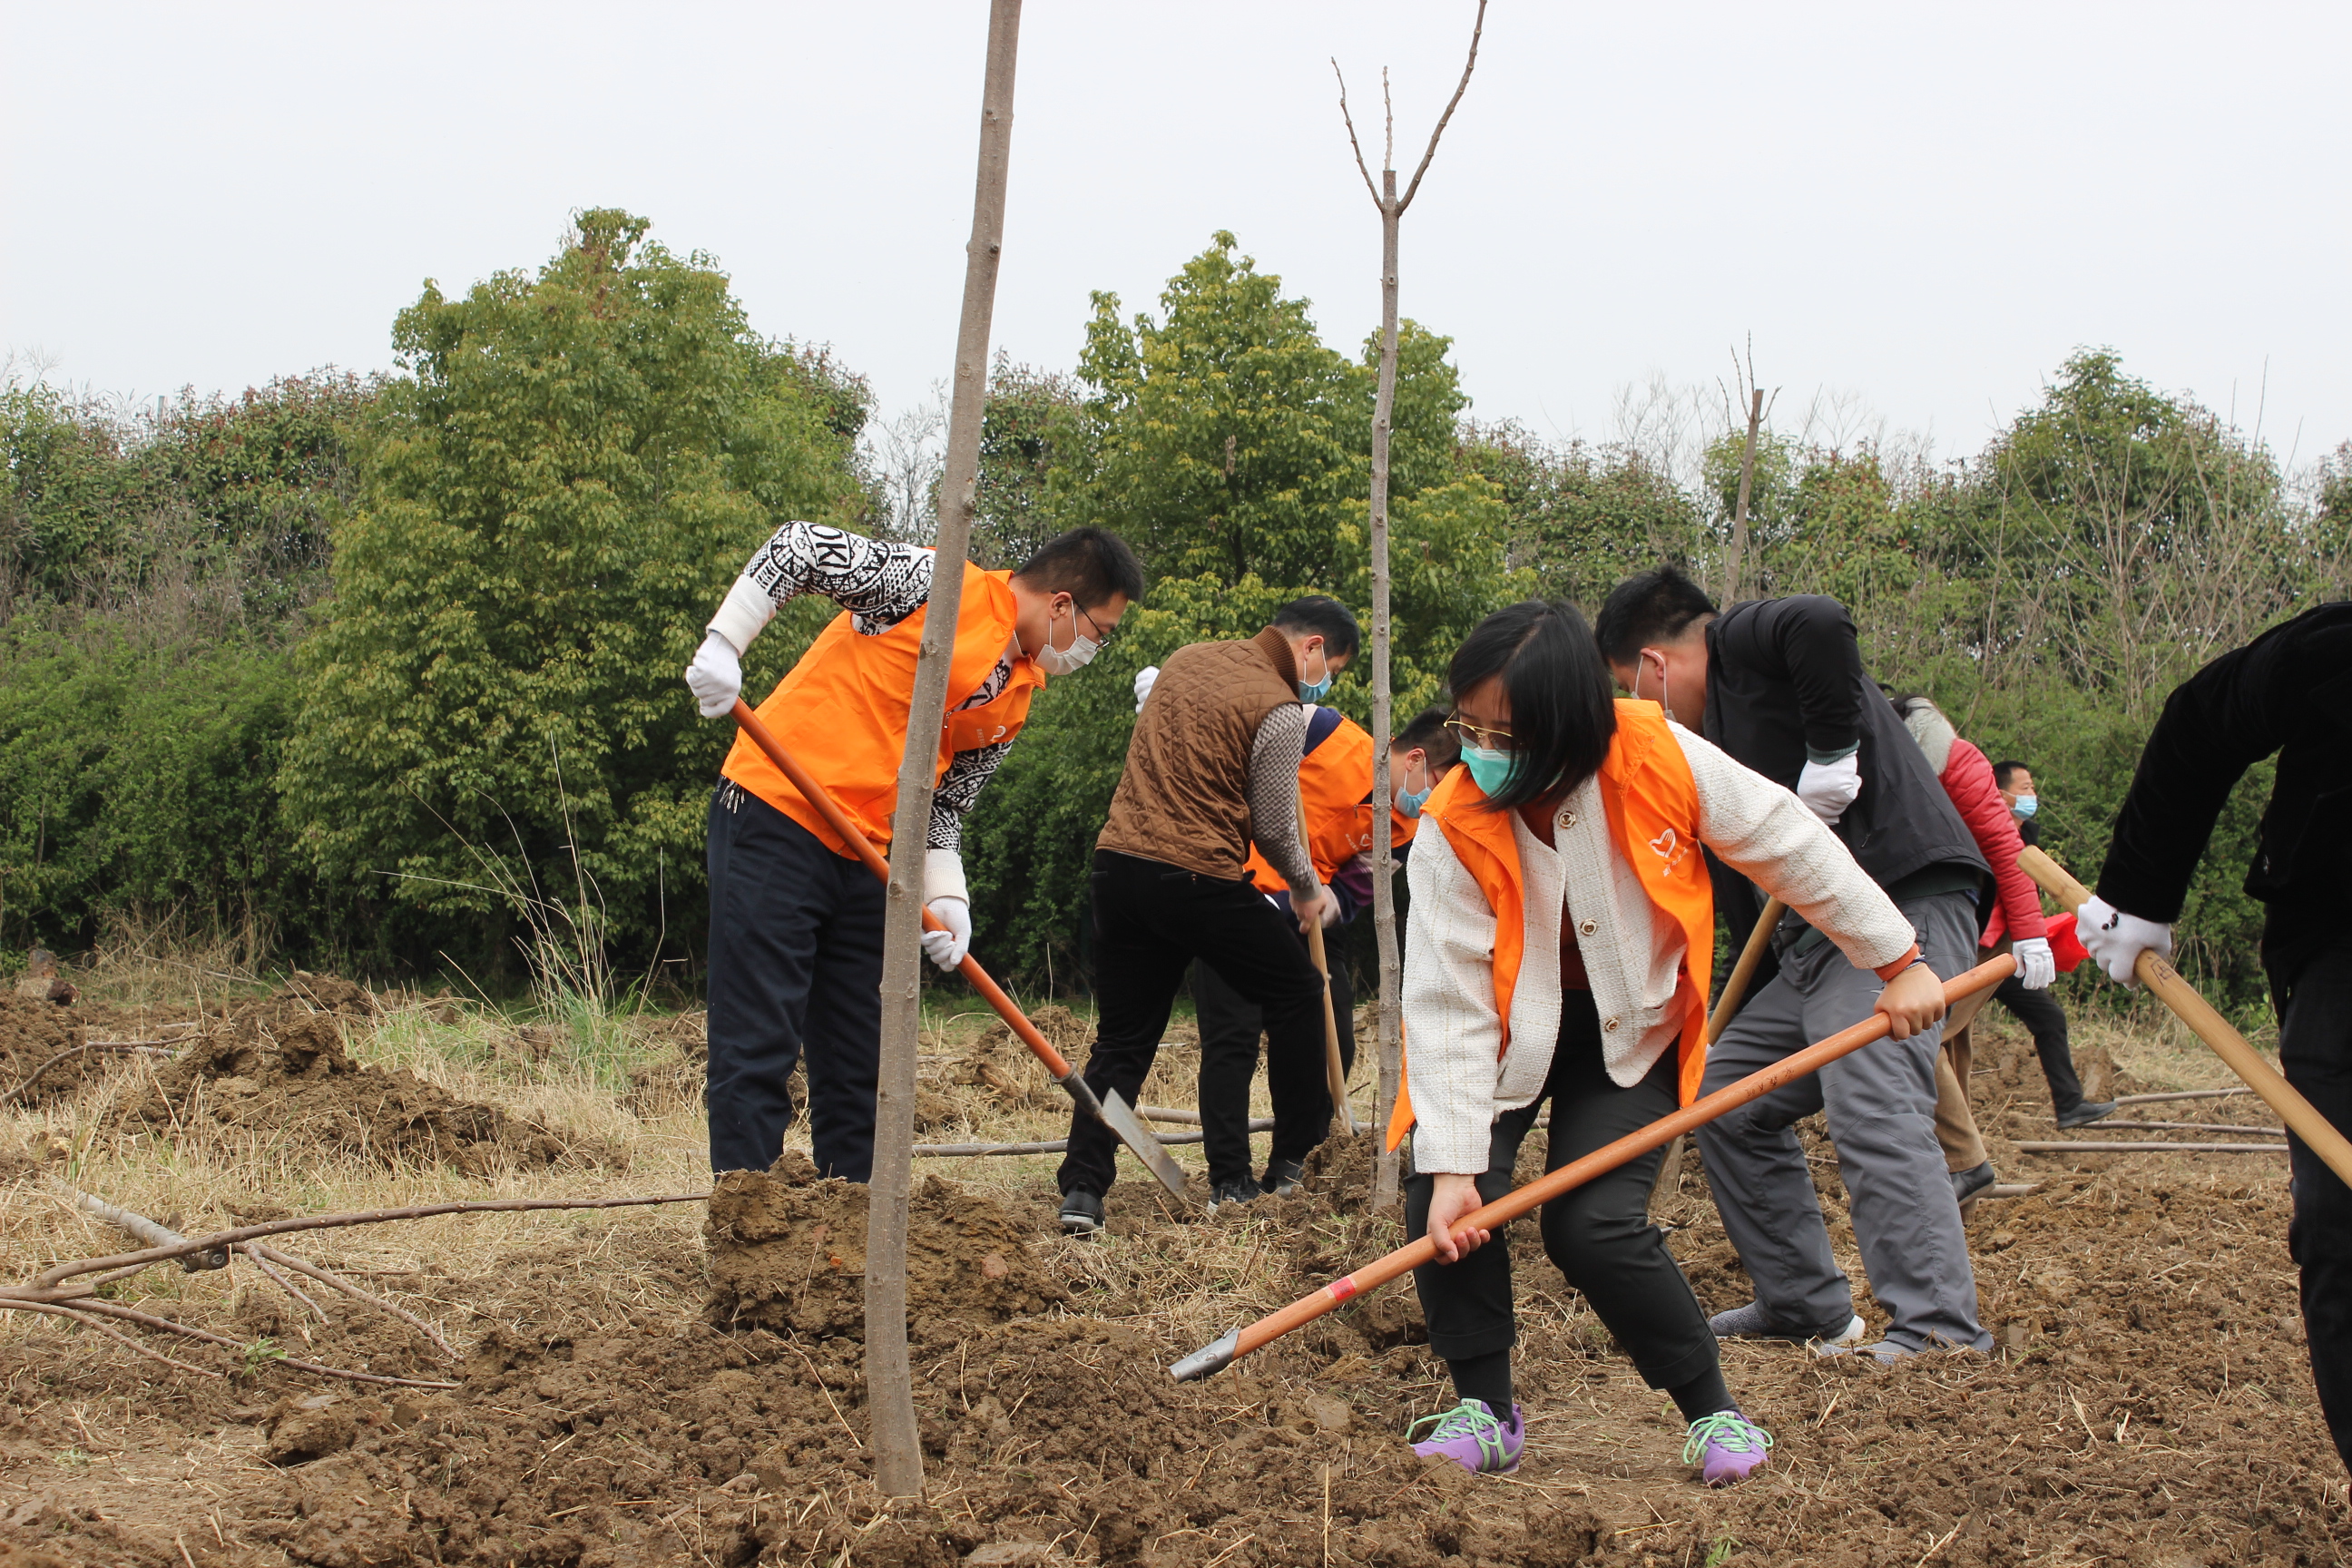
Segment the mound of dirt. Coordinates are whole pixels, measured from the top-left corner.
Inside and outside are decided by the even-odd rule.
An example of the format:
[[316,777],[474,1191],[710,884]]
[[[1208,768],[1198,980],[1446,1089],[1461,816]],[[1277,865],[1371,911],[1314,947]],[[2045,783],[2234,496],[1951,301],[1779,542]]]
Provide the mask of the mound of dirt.
[[61,1060],[56,1059],[80,1047],[88,1036],[82,1021],[73,1010],[45,1001],[0,992],[0,1093],[31,1083],[8,1103],[32,1108],[71,1095],[82,1085],[126,1059],[111,1053],[82,1052]]
[[517,1166],[545,1166],[568,1159],[609,1163],[611,1153],[594,1143],[521,1121],[492,1106],[463,1100],[403,1069],[388,1071],[354,1062],[344,1047],[342,1020],[369,1016],[374,1005],[364,988],[331,977],[299,975],[293,984],[271,997],[240,1004],[227,1017],[157,1068],[151,1091],[123,1110],[121,1120],[161,1128],[203,1117],[229,1126],[294,1134],[330,1148],[395,1163],[444,1163],[476,1175]]
[[[944,1076],[950,1087],[972,1092],[983,1107],[992,1110],[1054,1110],[1066,1108],[1068,1102],[1035,1055],[1000,1019],[980,1035]],[[1093,1038],[1094,1025],[1059,1005],[1047,1005],[1028,1015],[1041,1034],[1073,1064],[1082,1063]]]
[[[769,1173],[732,1172],[719,1177],[710,1197],[706,1229],[711,1286],[706,1318],[716,1328],[757,1327],[804,1338],[862,1337],[867,1187],[837,1180],[820,1180],[808,1156],[789,1151]],[[911,1206],[908,1254],[908,1305],[911,1331],[925,1342],[952,1336],[1067,1300],[1067,1296],[1031,1256],[1022,1226],[994,1204],[938,1177],[926,1177],[916,1191]]]

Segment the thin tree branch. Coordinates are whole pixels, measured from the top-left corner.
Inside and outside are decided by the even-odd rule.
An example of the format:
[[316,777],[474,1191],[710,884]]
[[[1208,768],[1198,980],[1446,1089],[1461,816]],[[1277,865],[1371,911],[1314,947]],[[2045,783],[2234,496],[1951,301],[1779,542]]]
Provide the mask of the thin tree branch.
[[1354,129],[1349,108],[1344,76],[1336,63],[1336,57],[1331,57],[1331,62],[1339,88],[1339,104],[1357,166],[1368,190],[1378,205],[1381,204],[1381,193],[1371,179]]
[[680,1194],[658,1194],[593,1200],[541,1199],[478,1200],[300,1217],[251,1226],[137,1252],[58,1263],[37,1277],[31,1287],[0,1287],[0,1301],[30,1299],[79,1275],[171,1260],[190,1253],[221,1249],[257,1238],[297,1231],[336,1228],[461,1213],[511,1212],[598,1209],[708,1201],[708,1192]]
[[[246,1342],[104,1300],[84,1300],[76,1301],[78,1310],[98,1313],[245,1352]],[[411,1379],[331,1367],[278,1353],[268,1357],[268,1363],[330,1377],[387,1385],[447,1389],[461,1387],[460,1384],[441,1380]],[[0,1307],[32,1306],[37,1308],[47,1304],[0,1300]]]
[[1440,138],[1465,93],[1474,69],[1483,28],[1486,0],[1480,0],[1464,74],[1432,134],[1423,158],[1397,206],[1400,215],[1409,207],[1432,161]]
[[259,1244],[248,1243],[236,1249],[245,1254],[257,1269],[299,1303],[310,1310],[322,1324],[331,1326],[331,1318],[318,1302],[275,1268],[255,1249]]
[[139,1354],[198,1375],[217,1379],[224,1377],[222,1373],[169,1357],[120,1332],[85,1312],[49,1303],[27,1301],[0,1302],[0,1307],[64,1317],[82,1324],[126,1346]]
[[258,1266],[266,1260],[291,1268],[403,1321],[417,1330],[451,1361],[461,1359],[458,1352],[436,1328],[395,1304],[359,1288],[329,1270],[257,1242],[248,1242],[242,1246]]

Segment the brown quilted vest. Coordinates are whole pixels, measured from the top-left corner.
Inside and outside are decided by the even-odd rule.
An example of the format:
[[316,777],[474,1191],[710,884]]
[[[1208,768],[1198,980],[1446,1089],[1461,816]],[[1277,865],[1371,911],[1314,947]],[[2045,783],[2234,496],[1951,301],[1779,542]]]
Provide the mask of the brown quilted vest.
[[1295,660],[1288,641],[1272,626],[1249,640],[1192,644],[1178,649],[1164,662],[1137,724],[1097,848],[1163,863],[1220,879],[1242,879],[1251,839],[1247,774],[1257,728],[1275,709],[1297,702]]

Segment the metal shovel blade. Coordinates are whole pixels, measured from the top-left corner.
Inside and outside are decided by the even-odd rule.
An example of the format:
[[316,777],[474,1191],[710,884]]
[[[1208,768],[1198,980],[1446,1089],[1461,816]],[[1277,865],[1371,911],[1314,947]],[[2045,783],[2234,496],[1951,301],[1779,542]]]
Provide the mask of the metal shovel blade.
[[1107,1098],[1099,1099],[1074,1068],[1064,1078],[1055,1080],[1068,1093],[1078,1109],[1104,1123],[1172,1194],[1185,1199],[1186,1173],[1133,1110],[1113,1090]]

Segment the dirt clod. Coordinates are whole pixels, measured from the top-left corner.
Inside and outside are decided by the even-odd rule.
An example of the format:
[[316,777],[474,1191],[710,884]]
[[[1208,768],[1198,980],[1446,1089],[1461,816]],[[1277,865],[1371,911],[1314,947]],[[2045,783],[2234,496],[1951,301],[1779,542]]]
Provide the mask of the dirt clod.
[[[768,1173],[738,1172],[720,1176],[710,1199],[706,1236],[710,1250],[711,1291],[706,1317],[716,1327],[755,1326],[805,1338],[862,1337],[867,1190],[863,1184],[818,1178],[806,1155],[788,1154]],[[1022,1226],[996,1205],[938,1177],[928,1177],[913,1194],[908,1236],[908,1299],[911,1331],[935,1339],[1042,1310],[1067,1296],[1031,1256]]]

